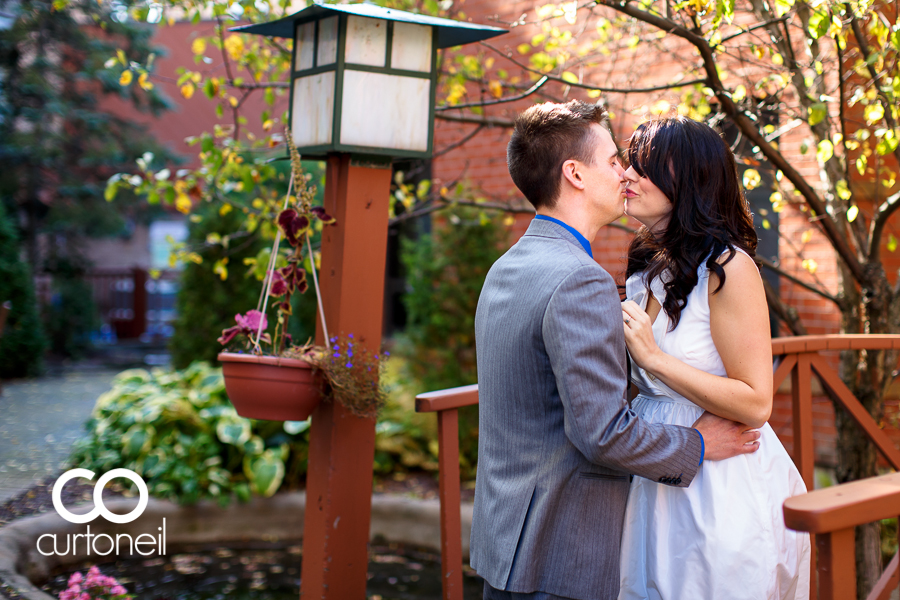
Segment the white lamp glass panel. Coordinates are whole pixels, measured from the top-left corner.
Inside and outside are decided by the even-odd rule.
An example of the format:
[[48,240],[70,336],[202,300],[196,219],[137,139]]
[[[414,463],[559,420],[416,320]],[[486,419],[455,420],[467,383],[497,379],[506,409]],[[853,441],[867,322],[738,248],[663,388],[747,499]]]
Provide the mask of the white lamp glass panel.
[[295,42],[295,71],[309,69],[313,67],[313,62],[315,38],[315,22],[308,22],[297,27],[297,32]]
[[432,55],[432,37],[433,31],[432,27],[399,22],[395,22],[392,39],[391,68],[398,69],[425,72],[430,72]]
[[348,145],[427,152],[430,123],[429,106],[432,91],[430,79],[348,70],[344,74],[340,143]]
[[335,75],[334,71],[329,71],[313,75],[298,78],[294,80],[292,115],[292,122],[291,126],[293,139],[296,146],[301,147],[331,143],[333,126]]
[[336,62],[337,56],[338,26],[338,17],[330,17],[319,21],[317,61],[317,66],[328,65]]
[[345,52],[345,62],[350,63],[380,67],[385,67],[386,57],[387,22],[381,19],[368,18],[355,16],[348,16]]

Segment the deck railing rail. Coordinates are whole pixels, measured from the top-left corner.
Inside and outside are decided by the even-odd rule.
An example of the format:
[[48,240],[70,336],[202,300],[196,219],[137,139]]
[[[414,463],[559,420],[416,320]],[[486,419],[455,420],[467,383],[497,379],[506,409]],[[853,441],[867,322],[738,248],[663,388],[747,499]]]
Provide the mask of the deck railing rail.
[[[900,474],[894,474],[840,485],[792,498],[785,505],[785,518],[789,527],[816,534],[812,564],[818,564],[819,600],[855,599],[856,581],[853,526],[900,515]],[[791,375],[792,423],[794,446],[793,459],[809,490],[813,489],[814,477],[812,390],[811,382],[814,375],[831,391],[831,396],[856,422],[892,467],[900,472],[900,451],[852,393],[820,352],[851,350],[900,350],[900,335],[827,335],[777,338],[771,342],[775,359],[774,390]],[[422,394],[416,397],[416,412],[437,412],[439,450],[443,600],[463,600],[459,464],[458,408],[478,404],[478,385],[471,385]],[[892,560],[867,600],[885,600],[900,583],[900,559],[897,554]],[[815,573],[811,573],[813,588],[811,597],[816,598]]]

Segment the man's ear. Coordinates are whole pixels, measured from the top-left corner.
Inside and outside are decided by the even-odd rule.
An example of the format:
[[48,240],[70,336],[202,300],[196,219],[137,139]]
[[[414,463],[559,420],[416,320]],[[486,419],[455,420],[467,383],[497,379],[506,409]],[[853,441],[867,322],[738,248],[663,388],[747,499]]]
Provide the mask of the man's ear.
[[562,166],[562,173],[564,180],[577,189],[581,190],[585,190],[585,183],[584,178],[581,172],[582,165],[578,160],[570,159],[564,162]]

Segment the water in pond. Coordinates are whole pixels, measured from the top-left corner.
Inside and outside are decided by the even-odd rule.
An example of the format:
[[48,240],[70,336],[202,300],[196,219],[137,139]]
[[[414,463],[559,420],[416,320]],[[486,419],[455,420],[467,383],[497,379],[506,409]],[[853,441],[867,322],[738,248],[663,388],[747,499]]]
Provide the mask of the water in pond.
[[[119,580],[137,600],[295,600],[299,597],[301,564],[301,545],[285,547],[261,542],[238,547],[195,547],[163,557],[133,557],[97,565],[102,572]],[[370,545],[367,592],[368,600],[428,600],[441,598],[440,556],[430,552],[394,544]],[[66,587],[69,576],[76,571],[85,572],[92,562],[55,574],[42,588],[56,598]],[[464,577],[464,598],[481,598],[483,580],[469,570]]]

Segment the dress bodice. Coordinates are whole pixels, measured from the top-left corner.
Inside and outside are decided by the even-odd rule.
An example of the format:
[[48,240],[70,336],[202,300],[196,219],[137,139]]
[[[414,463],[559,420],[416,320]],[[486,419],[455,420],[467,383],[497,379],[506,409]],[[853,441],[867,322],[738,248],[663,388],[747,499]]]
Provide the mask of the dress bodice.
[[[662,351],[692,367],[719,376],[726,376],[726,370],[712,338],[710,326],[709,285],[710,273],[705,260],[698,266],[698,283],[689,294],[677,326],[671,330],[671,318],[661,309],[652,326],[655,341]],[[671,275],[667,272],[648,283],[643,272],[633,274],[626,282],[626,297],[646,310],[650,292],[662,307],[666,296],[663,278]],[[633,365],[632,372],[632,381],[643,394],[651,396],[667,396],[677,402],[687,403],[691,402],[667,386],[645,370]]]

